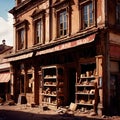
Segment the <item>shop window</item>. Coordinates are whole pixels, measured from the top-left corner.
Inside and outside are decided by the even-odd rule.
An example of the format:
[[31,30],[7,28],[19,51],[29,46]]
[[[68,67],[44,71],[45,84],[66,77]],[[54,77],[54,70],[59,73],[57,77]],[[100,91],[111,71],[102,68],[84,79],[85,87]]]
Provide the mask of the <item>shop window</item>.
[[80,3],[81,13],[80,11],[81,21],[81,28],[84,29],[88,28],[94,25],[95,21],[94,19],[95,17],[95,9],[94,11],[95,4],[94,0],[87,0],[89,1],[84,2],[86,1]]
[[117,2],[116,9],[116,23],[119,24],[120,24],[120,2]]
[[61,36],[67,35],[67,13],[65,9],[64,11],[60,11],[58,14],[58,34],[59,38]]
[[39,44],[43,44],[44,43],[45,31],[45,15],[44,17],[45,13],[45,10],[37,10],[39,9],[35,10],[31,16],[33,19],[33,30],[34,28],[33,34],[34,38],[33,43],[35,45]]

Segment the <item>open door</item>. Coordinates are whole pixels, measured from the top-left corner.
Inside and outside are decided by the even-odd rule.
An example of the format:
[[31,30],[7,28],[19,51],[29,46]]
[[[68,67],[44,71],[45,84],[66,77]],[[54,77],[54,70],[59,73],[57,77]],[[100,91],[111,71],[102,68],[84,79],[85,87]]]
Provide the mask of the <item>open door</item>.
[[75,68],[69,68],[68,73],[69,71],[69,79],[68,77],[69,83],[69,99],[68,103],[70,104],[72,101],[74,104],[75,100],[75,88],[76,76],[76,72]]
[[119,112],[120,108],[119,109],[120,104],[119,106],[120,94],[120,83],[119,76],[116,74],[111,74],[110,77],[110,105],[111,111],[110,109],[111,113],[111,114],[116,115],[120,114]]

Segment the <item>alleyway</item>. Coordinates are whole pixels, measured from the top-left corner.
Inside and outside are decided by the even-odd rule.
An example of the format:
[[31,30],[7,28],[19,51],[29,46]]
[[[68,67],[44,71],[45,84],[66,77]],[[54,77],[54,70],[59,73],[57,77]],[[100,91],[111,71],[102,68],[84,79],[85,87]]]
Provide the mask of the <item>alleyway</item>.
[[56,113],[58,112],[50,110],[43,111],[42,109],[38,108],[33,108],[19,105],[15,106],[2,105],[1,107],[0,105],[0,120],[120,120],[120,117],[117,116],[111,117],[100,118],[96,116],[92,117],[87,117],[84,115],[85,116],[76,115],[72,116],[74,115],[67,115],[69,114],[60,115]]

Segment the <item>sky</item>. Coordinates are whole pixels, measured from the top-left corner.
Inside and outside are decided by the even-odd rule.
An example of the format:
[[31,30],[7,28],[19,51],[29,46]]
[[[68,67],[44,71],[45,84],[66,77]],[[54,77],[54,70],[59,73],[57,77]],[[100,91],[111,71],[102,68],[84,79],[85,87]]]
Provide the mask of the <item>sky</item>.
[[8,12],[10,10],[15,6],[15,0],[0,0],[0,44],[2,44],[2,42],[3,38],[6,42],[6,46],[7,45],[13,46],[13,37],[14,39],[13,32],[13,15]]

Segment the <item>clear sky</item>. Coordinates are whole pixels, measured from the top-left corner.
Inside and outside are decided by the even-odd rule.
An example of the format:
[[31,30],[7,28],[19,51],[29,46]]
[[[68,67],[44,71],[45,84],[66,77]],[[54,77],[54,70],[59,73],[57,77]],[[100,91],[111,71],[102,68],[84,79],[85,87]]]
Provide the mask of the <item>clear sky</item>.
[[6,44],[9,45],[13,46],[13,37],[14,39],[13,34],[13,17],[8,11],[12,9],[15,5],[15,0],[0,0],[0,44],[2,44],[2,40],[5,39],[6,40]]

